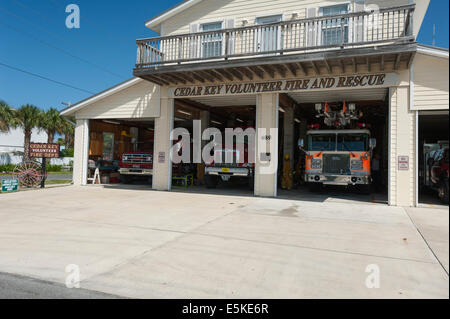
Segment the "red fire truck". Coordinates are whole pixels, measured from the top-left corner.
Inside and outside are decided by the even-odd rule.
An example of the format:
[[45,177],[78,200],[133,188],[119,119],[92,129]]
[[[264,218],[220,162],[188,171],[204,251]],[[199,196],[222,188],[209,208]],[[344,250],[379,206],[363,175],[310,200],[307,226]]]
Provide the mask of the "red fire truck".
[[120,167],[119,171],[120,175],[120,179],[122,183],[128,183],[132,182],[135,178],[140,177],[146,177],[150,183],[153,173],[153,152],[129,152],[123,154],[120,163]]

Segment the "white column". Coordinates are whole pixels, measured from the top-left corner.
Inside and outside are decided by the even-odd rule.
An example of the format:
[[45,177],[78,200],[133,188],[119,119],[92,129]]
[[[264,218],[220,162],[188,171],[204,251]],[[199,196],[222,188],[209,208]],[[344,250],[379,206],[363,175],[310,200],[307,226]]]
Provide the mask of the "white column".
[[73,181],[74,185],[87,185],[88,156],[89,158],[89,120],[82,119],[76,121],[75,133],[74,150],[74,158],[73,177]]
[[[409,86],[400,86],[390,89],[390,132],[389,136],[390,140],[389,146],[389,204],[395,206],[415,206],[415,158],[416,160],[415,151],[415,131],[416,119],[415,112],[410,110],[409,105]],[[399,158],[408,159],[408,168],[399,168]]]
[[284,110],[285,110],[284,115],[284,145],[283,156],[287,154],[289,154],[290,158],[290,165],[292,170],[294,166],[294,130],[294,108],[292,107],[285,107]]
[[278,94],[269,93],[257,94],[256,111],[256,127],[257,131],[256,150],[255,177],[255,182],[254,193],[256,196],[277,197],[277,180],[278,158],[278,108],[279,98]]
[[170,133],[173,129],[174,115],[174,99],[167,96],[167,88],[162,87],[161,90],[160,113],[160,117],[155,119],[154,148],[153,179],[153,189],[158,190],[171,190],[172,178],[172,163],[170,159],[170,150],[173,142],[170,139]]

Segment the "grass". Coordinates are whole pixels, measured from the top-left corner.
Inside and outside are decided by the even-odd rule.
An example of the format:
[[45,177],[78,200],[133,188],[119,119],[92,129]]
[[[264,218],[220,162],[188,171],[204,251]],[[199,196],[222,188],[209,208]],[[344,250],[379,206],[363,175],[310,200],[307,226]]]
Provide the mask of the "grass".
[[68,184],[72,182],[72,180],[47,180],[45,184],[48,185],[53,185],[64,184]]

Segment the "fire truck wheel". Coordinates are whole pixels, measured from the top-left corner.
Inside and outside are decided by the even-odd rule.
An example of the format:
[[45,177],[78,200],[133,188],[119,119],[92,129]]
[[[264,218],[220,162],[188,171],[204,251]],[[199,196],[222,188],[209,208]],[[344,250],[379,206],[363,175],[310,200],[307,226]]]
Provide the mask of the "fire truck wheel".
[[206,174],[205,179],[206,187],[209,188],[216,188],[218,183],[218,178],[217,176],[207,175]]
[[445,204],[448,204],[449,202],[449,188],[448,179],[447,181],[443,179],[442,179],[439,186],[439,197],[441,201]]

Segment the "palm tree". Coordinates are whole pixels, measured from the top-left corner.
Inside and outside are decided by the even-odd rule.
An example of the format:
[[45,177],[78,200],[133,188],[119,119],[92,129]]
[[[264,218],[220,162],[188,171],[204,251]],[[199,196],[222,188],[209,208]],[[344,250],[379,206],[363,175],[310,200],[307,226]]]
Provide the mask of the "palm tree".
[[64,140],[65,148],[68,149],[73,148],[74,146],[75,123],[75,119],[73,118],[64,118],[63,132],[64,136]]
[[24,152],[23,161],[30,161],[29,150],[29,146],[30,146],[32,130],[35,128],[40,128],[42,117],[42,111],[38,108],[36,106],[27,104],[20,107],[17,111],[15,115],[16,121],[15,126],[19,127],[23,130],[24,134]]
[[58,110],[54,109],[55,108],[51,108],[46,112],[42,113],[41,121],[39,125],[42,129],[46,131],[48,138],[48,143],[52,143],[54,142],[54,138],[56,133],[61,134],[63,133],[65,122],[63,118],[61,116]]
[[11,127],[14,126],[14,110],[5,102],[0,100],[0,132],[8,132]]

